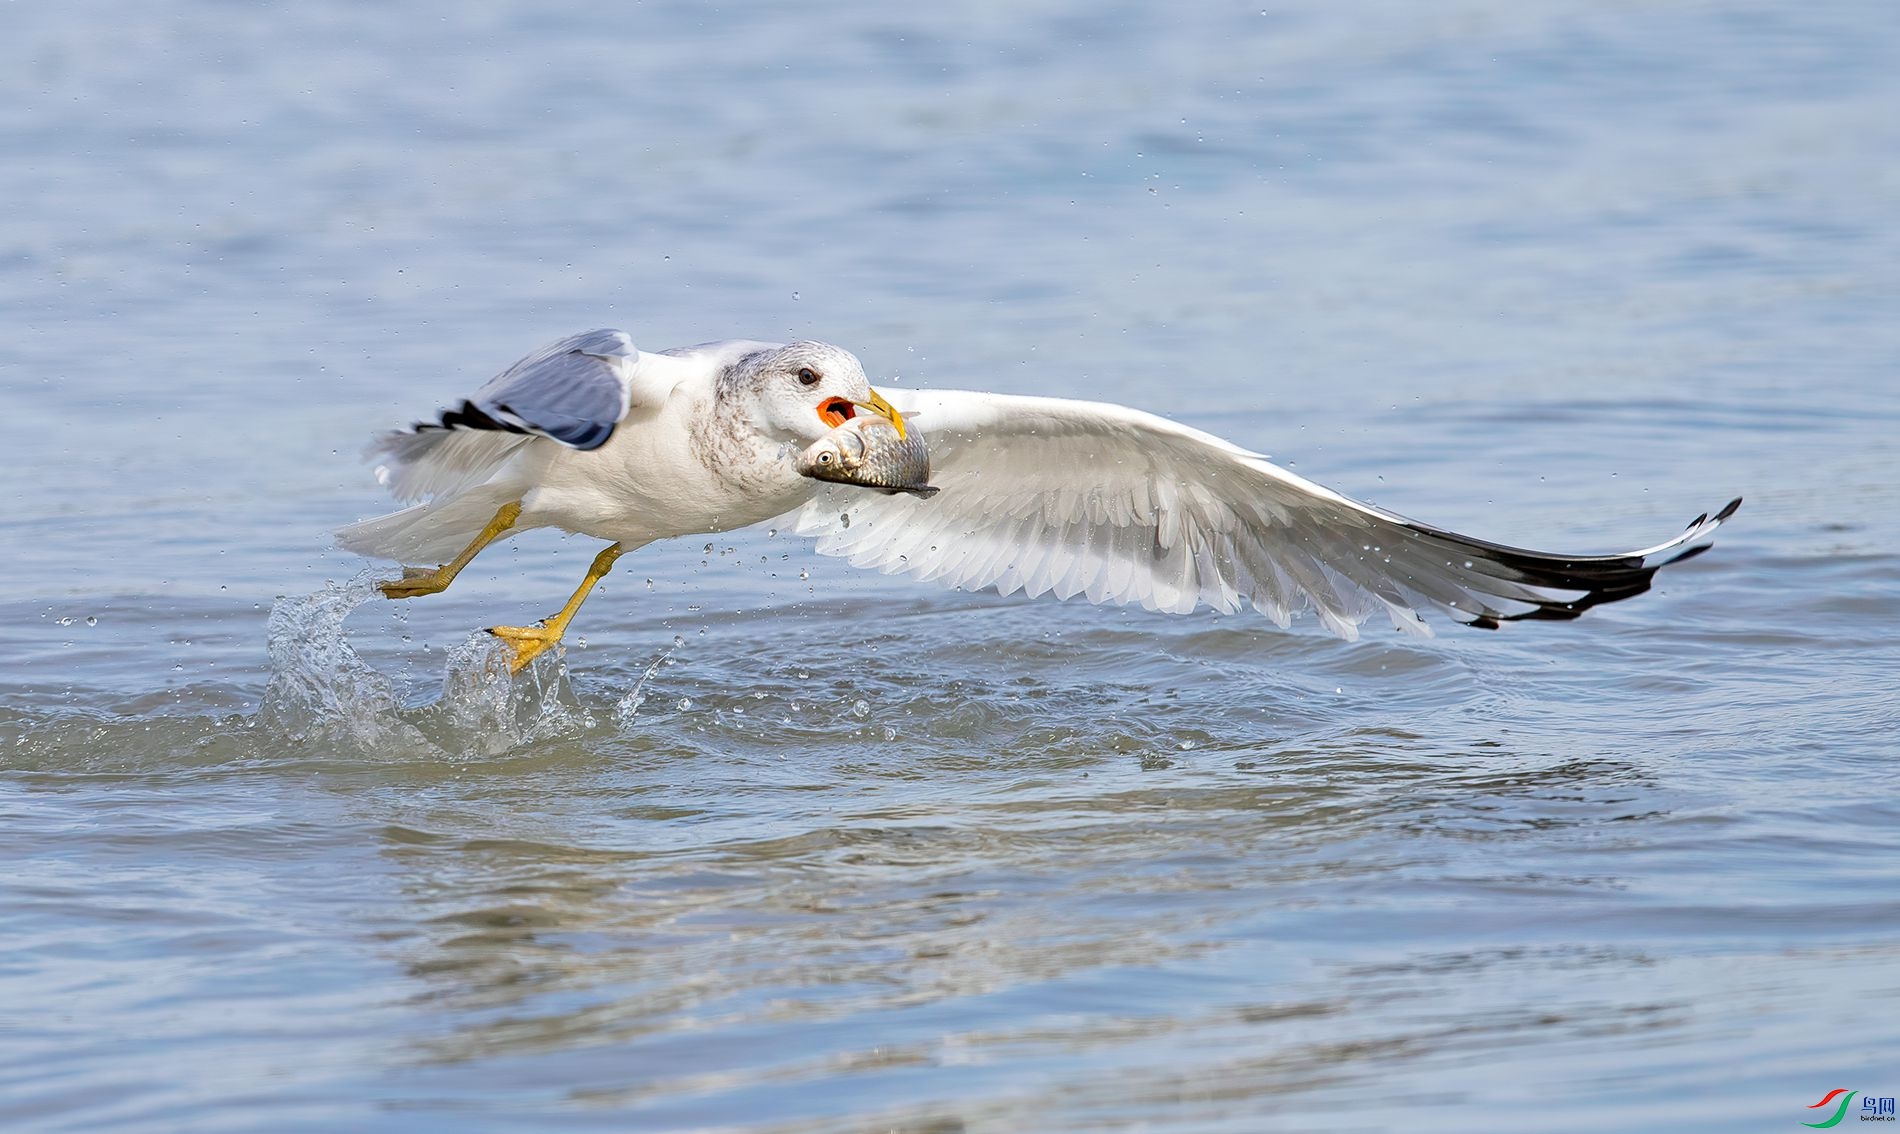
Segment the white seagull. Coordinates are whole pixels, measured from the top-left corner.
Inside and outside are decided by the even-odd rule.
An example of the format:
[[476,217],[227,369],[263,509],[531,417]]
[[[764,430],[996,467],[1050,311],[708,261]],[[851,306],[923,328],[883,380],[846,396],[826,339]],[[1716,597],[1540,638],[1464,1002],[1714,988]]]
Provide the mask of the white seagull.
[[[959,588],[1126,604],[1183,615],[1203,605],[1228,614],[1249,605],[1283,628],[1307,607],[1331,633],[1354,640],[1363,621],[1381,612],[1402,632],[1429,635],[1426,612],[1487,630],[1517,619],[1572,619],[1590,607],[1643,593],[1658,569],[1705,550],[1741,500],[1696,518],[1680,536],[1648,549],[1597,557],[1514,549],[1430,526],[1342,496],[1217,437],[1139,410],[1105,403],[948,390],[872,390],[854,355],[828,343],[728,341],[648,354],[620,330],[575,334],[527,356],[439,417],[376,438],[377,479],[412,507],[345,527],[337,534],[344,548],[401,562],[442,562],[381,586],[392,600],[441,592],[481,549],[518,531],[547,526],[609,540],[563,609],[533,626],[491,629],[512,647],[515,672],[559,641],[588,593],[621,554],[662,538],[733,530],[797,510],[796,532],[817,537],[818,552]],[[862,406],[926,438],[936,496],[890,495],[799,476],[794,455],[855,413]]]

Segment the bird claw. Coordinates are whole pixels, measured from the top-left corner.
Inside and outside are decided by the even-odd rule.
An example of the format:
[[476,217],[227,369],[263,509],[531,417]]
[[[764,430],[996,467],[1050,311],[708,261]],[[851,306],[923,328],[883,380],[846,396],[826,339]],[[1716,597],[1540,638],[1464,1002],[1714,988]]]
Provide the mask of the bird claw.
[[402,578],[377,584],[379,589],[387,599],[407,599],[441,592],[449,584],[442,577],[442,568],[422,568],[404,566]]
[[519,672],[546,651],[560,642],[563,632],[541,625],[526,627],[499,626],[489,628],[488,632],[503,641],[513,652],[508,666],[511,675]]

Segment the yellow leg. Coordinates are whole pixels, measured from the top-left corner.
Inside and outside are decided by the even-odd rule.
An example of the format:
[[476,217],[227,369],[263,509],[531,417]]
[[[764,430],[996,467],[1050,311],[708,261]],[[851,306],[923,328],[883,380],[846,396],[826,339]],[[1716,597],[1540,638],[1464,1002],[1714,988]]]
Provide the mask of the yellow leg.
[[530,627],[499,626],[490,628],[489,632],[509,643],[514,649],[514,656],[510,663],[510,673],[517,673],[542,653],[560,641],[568,625],[596,584],[610,572],[616,560],[623,552],[622,544],[616,542],[603,549],[595,558],[582,582],[564,607],[556,614]]
[[512,528],[520,515],[521,503],[516,501],[504,505],[462,552],[449,562],[432,569],[405,567],[402,579],[379,584],[380,588],[388,599],[402,599],[437,593],[446,589],[463,568],[482,550]]

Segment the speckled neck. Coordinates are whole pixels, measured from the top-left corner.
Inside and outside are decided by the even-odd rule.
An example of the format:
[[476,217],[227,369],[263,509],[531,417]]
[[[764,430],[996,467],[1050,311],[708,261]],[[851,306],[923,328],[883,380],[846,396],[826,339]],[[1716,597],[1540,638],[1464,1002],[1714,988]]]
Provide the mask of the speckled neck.
[[692,454],[713,476],[739,493],[779,495],[800,482],[791,458],[795,447],[789,441],[770,438],[756,419],[744,383],[722,376],[692,435]]

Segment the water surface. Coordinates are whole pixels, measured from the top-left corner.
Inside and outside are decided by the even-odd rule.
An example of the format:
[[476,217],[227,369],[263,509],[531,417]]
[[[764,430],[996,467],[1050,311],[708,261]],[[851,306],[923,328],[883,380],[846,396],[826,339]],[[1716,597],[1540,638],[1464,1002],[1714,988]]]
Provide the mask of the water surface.
[[[752,7],[312,4],[270,9],[193,0],[18,8],[0,38],[0,392],[9,420],[0,669],[0,1121],[33,1130],[823,1130],[1794,1129],[1826,1091],[1900,1092],[1900,816],[1892,765],[1900,650],[1900,382],[1900,22],[1890,5],[1460,3],[1167,8],[1131,4]],[[328,530],[386,506],[354,454],[367,435],[458,396],[544,340],[607,324],[654,348],[735,335],[839,341],[881,381],[1124,400],[1219,432],[1340,489],[1475,535],[1578,552],[1651,545],[1737,492],[1749,499],[1714,553],[1664,574],[1655,593],[1569,623],[1345,643],[1249,617],[1179,617],[962,594],[856,572],[769,528],[651,547],[627,558],[584,611],[565,662],[510,688],[472,631],[553,610],[594,547],[536,532],[484,557],[445,595],[406,605],[372,600],[366,563],[329,549]]]

